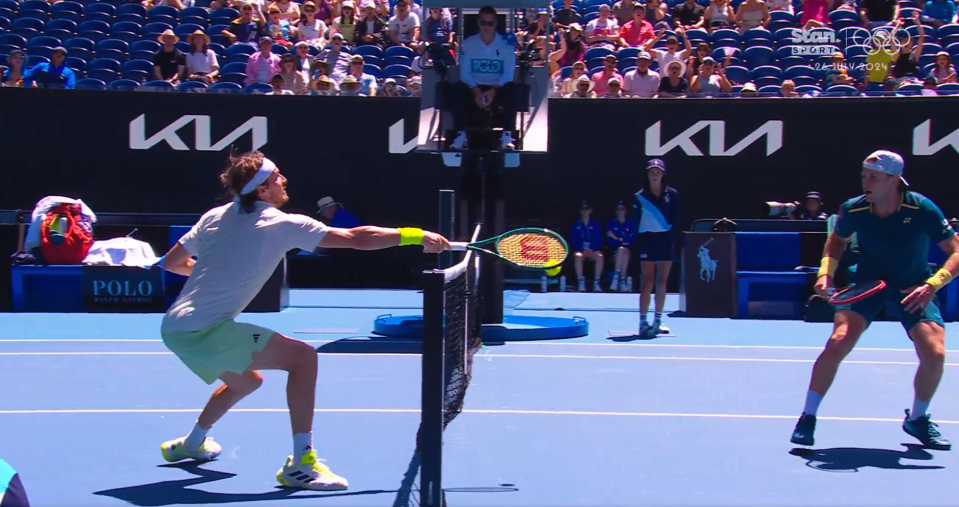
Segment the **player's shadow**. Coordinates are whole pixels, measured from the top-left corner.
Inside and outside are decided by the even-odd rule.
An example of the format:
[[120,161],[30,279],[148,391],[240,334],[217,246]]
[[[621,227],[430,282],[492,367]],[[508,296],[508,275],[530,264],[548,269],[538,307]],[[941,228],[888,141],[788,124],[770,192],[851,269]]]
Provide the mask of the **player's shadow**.
[[319,354],[329,353],[350,354],[420,354],[422,350],[422,340],[377,336],[357,336],[338,340],[324,344],[316,349]]
[[795,448],[790,451],[791,454],[807,461],[806,465],[815,469],[828,472],[838,472],[855,473],[866,467],[890,470],[932,470],[945,468],[938,465],[923,465],[908,463],[901,460],[928,461],[934,459],[933,455],[917,444],[902,444],[906,451],[885,449],[859,448],[839,448],[819,449]]
[[372,490],[349,492],[317,493],[297,489],[281,488],[261,493],[224,493],[210,492],[192,487],[233,477],[237,474],[222,472],[201,468],[200,464],[192,463],[161,465],[157,468],[178,468],[198,477],[188,479],[167,481],[94,492],[95,495],[111,497],[135,505],[145,507],[156,507],[180,504],[216,504],[282,500],[317,499],[346,496],[367,495],[389,493],[394,491]]

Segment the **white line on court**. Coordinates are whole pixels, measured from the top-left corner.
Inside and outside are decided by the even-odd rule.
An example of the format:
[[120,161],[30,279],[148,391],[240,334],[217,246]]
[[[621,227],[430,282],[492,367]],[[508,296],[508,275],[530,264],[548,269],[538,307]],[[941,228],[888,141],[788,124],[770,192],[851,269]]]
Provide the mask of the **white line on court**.
[[[600,356],[578,355],[534,354],[479,354],[476,358],[493,359],[566,359],[601,360],[690,361],[715,362],[756,362],[779,363],[814,363],[815,359],[748,358],[698,357],[660,356]],[[0,356],[155,356],[174,355],[169,352],[0,352]],[[322,353],[321,356],[384,357],[401,357],[419,359],[419,354],[387,353]],[[914,366],[919,364],[915,361],[881,361],[845,360],[842,364],[879,365],[901,365]],[[945,366],[959,366],[959,363],[945,363]]]
[[[506,343],[525,346],[564,347],[632,347],[714,349],[773,350],[822,350],[823,346],[748,345],[696,344],[674,343],[600,343],[578,342],[548,341],[520,341]],[[0,339],[0,344],[7,343],[162,343],[162,340],[154,339]],[[311,344],[327,344],[341,342],[348,342],[352,344],[411,344],[416,342],[412,340],[400,340],[377,339],[368,341],[362,340],[303,340]],[[854,351],[883,352],[899,352],[916,353],[914,348],[893,348],[857,347]],[[946,353],[959,353],[959,350],[947,350]]]
[[[796,415],[727,414],[693,413],[589,411],[482,409],[464,409],[464,413],[491,415],[567,416],[615,417],[680,418],[745,419],[764,420],[796,420]],[[101,409],[47,410],[0,410],[0,415],[55,415],[96,414],[156,414],[199,413],[202,409]],[[420,409],[315,409],[314,413],[363,414],[420,414]],[[820,416],[819,420],[866,422],[901,423],[903,419],[864,417],[836,417]],[[233,408],[229,413],[288,413],[286,408]],[[945,421],[937,420],[937,424],[959,424],[959,421]]]

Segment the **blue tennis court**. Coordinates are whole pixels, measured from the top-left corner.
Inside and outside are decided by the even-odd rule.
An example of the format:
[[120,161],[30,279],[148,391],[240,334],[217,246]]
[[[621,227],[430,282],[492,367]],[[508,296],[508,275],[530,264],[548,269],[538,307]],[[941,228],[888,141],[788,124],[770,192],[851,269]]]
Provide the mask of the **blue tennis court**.
[[[830,325],[788,321],[746,321],[670,318],[671,336],[651,341],[622,341],[609,332],[638,328],[637,294],[532,293],[513,311],[518,315],[580,316],[590,320],[590,336],[578,339],[487,345],[476,356],[465,411],[446,429],[443,480],[450,506],[527,505],[795,505],[808,503],[861,505],[946,504],[959,494],[957,453],[922,450],[899,427],[911,400],[916,357],[898,322],[874,323],[840,371],[836,384],[822,405],[815,449],[797,454],[788,440],[802,406],[811,367],[829,333]],[[313,343],[321,354],[315,435],[318,454],[350,482],[349,492],[323,493],[279,489],[274,475],[292,449],[285,403],[285,374],[266,372],[266,384],[225,417],[209,434],[225,448],[219,460],[201,465],[164,465],[159,443],[187,433],[211,391],[164,348],[159,335],[160,315],[0,314],[0,455],[19,471],[34,506],[83,505],[282,504],[282,500],[319,499],[314,505],[415,505],[418,492],[409,478],[420,414],[421,348],[416,341],[378,338],[371,333],[376,316],[420,313],[423,295],[415,291],[309,291],[292,291],[290,309],[278,314],[246,315],[240,318]],[[946,436],[959,440],[959,380],[949,359],[945,377],[930,410]],[[677,310],[678,300],[671,295],[666,311]]]

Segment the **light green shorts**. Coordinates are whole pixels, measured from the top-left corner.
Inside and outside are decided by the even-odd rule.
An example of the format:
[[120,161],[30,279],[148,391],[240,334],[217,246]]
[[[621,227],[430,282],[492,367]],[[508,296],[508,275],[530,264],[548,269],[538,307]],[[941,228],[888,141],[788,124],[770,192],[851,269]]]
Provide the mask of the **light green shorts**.
[[175,332],[162,334],[162,338],[166,346],[192,371],[208,384],[212,384],[225,372],[241,374],[251,365],[253,353],[262,350],[273,335],[274,331],[247,323],[238,323],[232,320],[221,322],[203,330],[195,332]]

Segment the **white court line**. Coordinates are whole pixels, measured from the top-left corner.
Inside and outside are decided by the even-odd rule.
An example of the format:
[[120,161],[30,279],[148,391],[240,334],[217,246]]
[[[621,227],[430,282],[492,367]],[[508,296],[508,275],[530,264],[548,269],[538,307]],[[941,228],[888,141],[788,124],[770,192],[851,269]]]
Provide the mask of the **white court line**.
[[[750,419],[759,420],[796,420],[796,415],[725,414],[695,413],[592,411],[483,409],[464,409],[464,413],[496,415],[565,416],[675,418]],[[199,413],[202,409],[101,409],[47,410],[0,410],[0,415],[48,415],[101,414],[156,414]],[[419,414],[422,410],[416,409],[315,409],[314,413],[365,414]],[[819,420],[865,422],[902,423],[902,419],[865,417],[837,417],[819,416]],[[287,408],[233,408],[229,413],[289,413]],[[948,421],[936,420],[937,424],[959,424],[959,421]]]
[[[824,346],[739,345],[662,343],[601,343],[549,341],[506,342],[512,345],[558,347],[566,346],[607,347],[635,347],[713,349],[774,350],[814,350],[821,351]],[[151,339],[5,339],[0,339],[0,344],[5,343],[162,343],[162,340]],[[327,344],[345,341],[354,344],[412,344],[417,342],[413,340],[398,340],[378,339],[374,340],[302,340],[306,343],[317,344]],[[916,353],[914,348],[888,348],[858,347],[853,351],[882,352],[901,352]],[[947,353],[959,353],[959,350],[946,350]]]
[[[656,356],[599,356],[577,355],[531,354],[478,354],[476,358],[492,359],[496,358],[505,359],[574,359],[597,360],[626,360],[667,361],[741,362],[800,363],[814,363],[815,359],[748,358]],[[0,356],[155,356],[174,355],[169,352],[0,352]],[[385,353],[323,353],[319,356],[386,357],[400,357],[420,359],[419,354]],[[842,364],[879,365],[902,365],[913,366],[918,365],[918,361],[880,361],[846,360]],[[959,363],[945,363],[945,366],[959,366]]]

